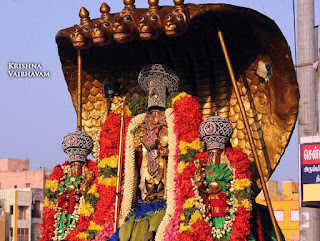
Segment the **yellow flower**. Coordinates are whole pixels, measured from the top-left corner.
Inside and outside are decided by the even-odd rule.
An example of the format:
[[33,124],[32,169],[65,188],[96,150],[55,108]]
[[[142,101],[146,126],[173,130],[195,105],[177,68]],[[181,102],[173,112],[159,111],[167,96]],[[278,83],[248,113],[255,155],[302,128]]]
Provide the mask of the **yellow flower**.
[[247,199],[243,199],[245,200],[242,200],[241,205],[242,206],[247,210],[245,211],[252,211],[252,206],[251,202]]
[[76,236],[80,239],[83,240],[87,240],[89,235],[89,234],[85,232],[81,232]]
[[236,198],[234,205],[235,203],[235,207],[238,208],[240,205],[237,199]]
[[112,177],[104,178],[103,176],[99,176],[98,179],[98,183],[101,184],[105,185],[106,187],[111,186],[116,186],[117,181],[117,177]]
[[190,221],[190,225],[194,224],[195,223],[199,220],[202,219],[202,216],[199,211],[197,211],[193,214],[192,215]]
[[181,174],[183,172],[184,168],[185,168],[190,164],[183,161],[180,161],[178,165],[178,173]]
[[59,186],[57,185],[59,185],[58,180],[47,180],[45,186],[46,189],[48,189],[53,192],[57,191]]
[[195,202],[195,207],[197,208],[201,208],[201,206],[199,202]]
[[251,185],[251,181],[248,179],[236,179],[234,185],[234,189],[237,190],[244,190],[245,187],[250,187]]
[[191,226],[185,226],[182,224],[181,223],[179,231],[180,233],[185,232],[189,230],[192,231],[192,230]]
[[203,146],[203,141],[202,143],[198,137],[197,139],[190,143],[182,141],[179,143],[179,147],[181,151],[182,154],[186,154],[188,149],[201,150],[202,152]]
[[45,197],[44,202],[44,207],[47,208],[51,209],[55,209],[55,203],[49,200],[48,197]]
[[194,197],[190,197],[192,198],[187,199],[183,205],[183,209],[190,208],[194,206],[196,202],[196,198]]
[[91,194],[97,196],[95,197],[99,197],[99,193],[97,192],[97,188],[96,184],[93,184],[90,189],[89,189],[87,194]]
[[179,100],[185,97],[191,97],[191,95],[186,94],[188,93],[183,92],[177,95],[177,96],[172,99],[172,104],[173,106],[174,102]]
[[95,230],[99,233],[100,232],[104,229],[103,226],[99,225],[92,221],[90,221],[90,224],[88,228],[90,230]]
[[185,220],[185,215],[183,213],[180,217],[182,221]]
[[118,164],[118,155],[115,155],[111,156],[107,158],[102,159],[98,164],[98,167],[103,168],[107,167],[105,166],[107,165],[113,168],[117,168]]
[[93,207],[88,203],[84,203],[83,205],[82,203],[80,210],[80,214],[81,214],[88,217],[92,215],[94,212],[95,211]]

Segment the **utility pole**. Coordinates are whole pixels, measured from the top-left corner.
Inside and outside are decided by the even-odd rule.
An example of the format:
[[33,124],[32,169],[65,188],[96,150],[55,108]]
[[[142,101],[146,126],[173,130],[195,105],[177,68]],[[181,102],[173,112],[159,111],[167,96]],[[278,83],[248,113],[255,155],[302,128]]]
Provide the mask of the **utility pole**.
[[[316,136],[318,133],[318,94],[317,89],[316,71],[313,67],[313,64],[316,60],[316,50],[314,26],[315,25],[314,14],[314,0],[297,0],[297,39],[298,43],[297,58],[297,64],[296,62],[298,80],[300,92],[299,112],[298,121],[298,128],[299,144],[300,142],[300,137],[309,136]],[[320,234],[320,230],[319,226],[320,222],[320,209],[318,208],[301,207],[301,201],[300,203],[300,241],[315,241],[319,240]]]

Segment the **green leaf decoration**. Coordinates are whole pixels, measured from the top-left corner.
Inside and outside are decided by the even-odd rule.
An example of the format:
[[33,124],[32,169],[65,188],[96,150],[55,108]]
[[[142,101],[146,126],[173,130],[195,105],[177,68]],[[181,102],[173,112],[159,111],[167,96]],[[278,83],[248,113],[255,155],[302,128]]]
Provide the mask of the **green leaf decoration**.
[[95,230],[89,230],[88,233],[89,234],[88,239],[94,239],[97,234],[97,231]]
[[178,158],[179,161],[182,161],[189,162],[193,160],[195,156],[199,151],[197,150],[188,148],[187,151],[187,153],[185,154],[180,154]]
[[132,235],[131,240],[136,241],[144,241],[145,239],[146,234],[148,233],[149,227],[149,220],[144,220],[137,223],[136,224],[133,231]]
[[53,201],[53,200],[58,198],[59,193],[58,191],[54,192],[53,192],[49,189],[45,189],[45,196],[48,197],[49,200],[52,201]]
[[134,222],[134,216],[133,216],[121,226],[119,233],[119,239],[122,241],[129,241],[130,239],[132,229]]
[[90,205],[94,208],[96,208],[96,205],[98,201],[98,199],[95,195],[91,194],[88,194],[84,196],[85,200],[86,203],[90,203]]
[[163,218],[165,214],[165,210],[161,210],[152,217],[149,222],[149,232],[151,232],[157,230],[159,225]]
[[107,167],[103,168],[99,168],[99,173],[101,177],[102,175],[106,178],[112,176],[116,176],[117,174],[117,168],[113,168],[105,166]]
[[136,115],[144,113],[148,111],[148,97],[146,97],[134,96],[126,101],[126,104],[131,112],[132,117],[133,116],[137,116]]

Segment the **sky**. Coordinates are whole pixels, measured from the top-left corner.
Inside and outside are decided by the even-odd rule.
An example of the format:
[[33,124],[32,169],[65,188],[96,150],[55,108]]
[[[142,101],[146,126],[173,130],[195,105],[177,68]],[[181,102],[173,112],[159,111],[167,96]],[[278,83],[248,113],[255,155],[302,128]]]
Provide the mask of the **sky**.
[[[31,169],[37,169],[41,167],[52,168],[56,165],[64,162],[68,158],[61,149],[61,143],[64,136],[69,133],[76,130],[76,115],[63,75],[55,41],[55,34],[60,30],[80,23],[78,13],[82,6],[86,7],[90,13],[91,19],[100,17],[99,9],[102,1],[92,0],[56,0],[52,1],[44,0],[0,0],[0,19],[2,23],[0,51],[0,158],[17,158],[30,160]],[[281,30],[286,38],[293,54],[294,60],[294,33],[292,0],[240,0],[218,1],[202,0],[198,1],[185,1],[185,3],[226,3],[254,9],[274,20]],[[281,181],[298,180],[298,140],[296,128],[288,147],[272,177],[273,180]],[[43,71],[50,71],[50,78],[13,78],[8,76],[8,63],[40,63]],[[111,8],[111,12],[118,12],[122,10],[123,6],[122,0],[105,1]],[[136,7],[147,7],[147,0],[136,0]],[[173,5],[173,0],[160,0],[160,5]],[[320,12],[320,0],[315,0],[315,13]],[[315,20],[316,25],[320,25],[320,16],[318,13]]]

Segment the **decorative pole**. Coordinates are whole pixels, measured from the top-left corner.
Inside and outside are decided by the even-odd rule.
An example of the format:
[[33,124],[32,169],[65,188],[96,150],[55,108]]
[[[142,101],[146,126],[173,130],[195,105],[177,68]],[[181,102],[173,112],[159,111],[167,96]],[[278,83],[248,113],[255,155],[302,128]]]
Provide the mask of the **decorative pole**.
[[77,52],[78,71],[78,82],[77,91],[78,89],[77,98],[77,131],[82,131],[82,94],[82,82],[81,84],[82,78],[82,61],[81,56],[81,52],[80,48]]
[[254,143],[253,137],[248,120],[245,110],[244,105],[241,98],[238,86],[236,82],[236,81],[234,73],[230,59],[224,39],[223,35],[219,27],[218,28],[218,35],[222,49],[228,69],[230,76],[235,92],[236,96],[240,109],[241,113],[245,126],[246,130],[248,134],[249,142],[253,153],[255,164],[256,164],[260,179],[264,195],[273,226],[277,240],[277,241],[281,241],[281,238],[276,219],[275,218],[272,206],[266,184],[264,180],[264,176],[258,156],[255,144]]
[[119,105],[121,105],[121,117],[120,136],[119,150],[118,157],[117,176],[116,194],[115,199],[115,205],[114,224],[114,231],[115,233],[119,226],[120,201],[120,193],[121,181],[122,173],[123,153],[123,147],[124,131],[124,127],[125,107],[125,97]]

